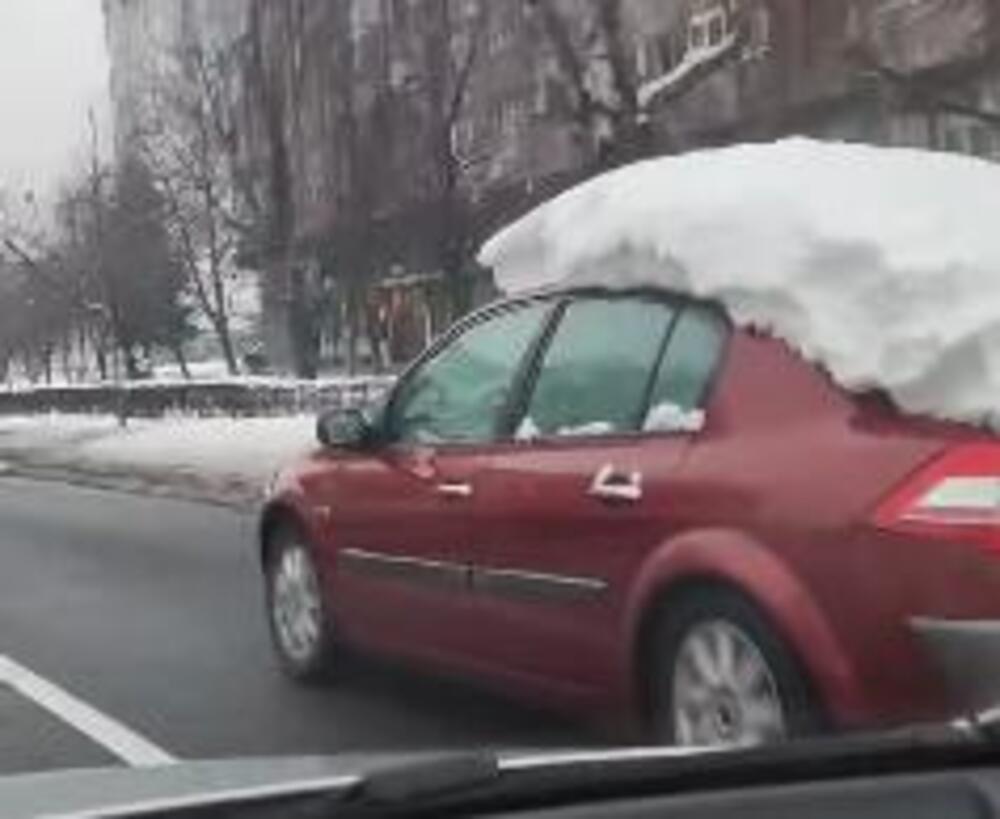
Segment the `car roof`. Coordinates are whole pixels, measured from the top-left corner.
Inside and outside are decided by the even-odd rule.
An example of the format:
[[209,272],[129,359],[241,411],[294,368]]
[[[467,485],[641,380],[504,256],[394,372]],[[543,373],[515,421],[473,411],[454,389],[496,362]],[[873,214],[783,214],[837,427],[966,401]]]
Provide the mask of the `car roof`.
[[516,294],[503,295],[472,312],[458,323],[463,326],[480,320],[513,306],[539,300],[567,298],[596,297],[624,298],[631,296],[650,296],[673,299],[680,302],[705,305],[714,309],[732,325],[728,312],[718,300],[703,299],[689,293],[651,284],[644,284],[627,287],[611,287],[599,285],[574,285],[558,284],[524,291]]

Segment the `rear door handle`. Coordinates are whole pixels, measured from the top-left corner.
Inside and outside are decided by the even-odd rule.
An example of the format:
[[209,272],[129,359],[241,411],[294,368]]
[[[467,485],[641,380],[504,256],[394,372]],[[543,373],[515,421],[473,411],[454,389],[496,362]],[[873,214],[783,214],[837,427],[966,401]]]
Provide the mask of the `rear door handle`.
[[607,464],[598,471],[589,487],[588,494],[593,497],[603,500],[630,503],[636,503],[642,499],[643,494],[641,473],[637,472],[626,474],[618,472],[613,465]]
[[449,498],[462,499],[472,497],[473,493],[473,488],[471,484],[466,482],[444,482],[437,485],[436,490],[439,496]]

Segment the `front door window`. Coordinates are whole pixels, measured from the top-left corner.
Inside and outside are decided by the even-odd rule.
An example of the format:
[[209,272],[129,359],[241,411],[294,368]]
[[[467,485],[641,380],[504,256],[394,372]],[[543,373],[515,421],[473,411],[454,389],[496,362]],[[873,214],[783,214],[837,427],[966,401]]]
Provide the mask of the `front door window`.
[[437,355],[409,376],[392,402],[388,420],[388,436],[393,443],[425,444],[486,442],[494,439],[508,403],[521,362],[540,332],[552,305],[546,302],[537,302],[507,311],[473,326],[455,339]]

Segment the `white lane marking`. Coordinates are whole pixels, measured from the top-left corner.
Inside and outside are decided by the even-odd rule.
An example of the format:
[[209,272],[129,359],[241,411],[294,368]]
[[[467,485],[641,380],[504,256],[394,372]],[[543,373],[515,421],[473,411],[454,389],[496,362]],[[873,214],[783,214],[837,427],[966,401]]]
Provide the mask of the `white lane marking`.
[[53,683],[43,678],[6,656],[0,656],[0,684],[6,684],[79,732],[83,734],[132,767],[148,768],[174,764],[177,759],[123,724],[101,712]]

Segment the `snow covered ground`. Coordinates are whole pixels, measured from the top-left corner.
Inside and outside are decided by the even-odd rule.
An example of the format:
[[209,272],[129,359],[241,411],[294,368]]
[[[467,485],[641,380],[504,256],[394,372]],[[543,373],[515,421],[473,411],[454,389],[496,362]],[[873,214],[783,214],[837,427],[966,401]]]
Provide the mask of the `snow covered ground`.
[[622,287],[653,284],[721,301],[739,323],[772,332],[827,369],[847,389],[885,388],[905,410],[965,421],[1000,423],[1000,165],[952,154],[793,139],[770,144],[736,146],[647,161],[609,173],[571,190],[525,217],[486,244],[480,261],[495,270],[498,285],[509,293],[568,283]]
[[123,429],[112,416],[54,415],[32,416],[0,416],[0,462],[6,461],[7,468],[23,471],[51,471],[92,478],[124,477],[146,484],[162,484],[192,495],[204,495],[223,500],[252,501],[276,470],[315,447],[315,418],[311,416],[242,419],[181,417],[158,420],[134,420]]
[[[171,380],[165,373],[159,379],[128,384],[134,399],[147,389],[180,388],[177,394],[187,401],[182,412],[169,409],[166,418],[131,418],[123,428],[112,413],[116,401],[100,397],[101,385],[73,385],[55,390],[9,386],[0,396],[8,405],[0,416],[0,471],[75,480],[118,487],[163,490],[195,497],[243,503],[258,500],[263,486],[277,470],[315,447],[315,409],[375,401],[393,382],[392,376],[341,377],[304,381],[275,377],[241,377],[198,382],[198,387],[237,386],[261,390],[264,401],[255,409],[254,401],[215,405],[211,395],[196,401],[190,393],[191,382]],[[62,407],[72,411],[29,415],[36,405]],[[96,389],[96,399],[76,401],[76,392]],[[255,412],[258,417],[235,417],[213,413]],[[98,408],[108,414],[75,414],[81,409]],[[69,401],[58,393],[69,393]],[[207,409],[210,415],[196,414]]]

